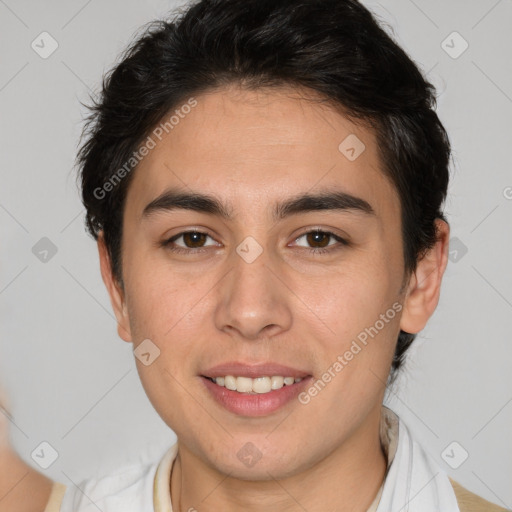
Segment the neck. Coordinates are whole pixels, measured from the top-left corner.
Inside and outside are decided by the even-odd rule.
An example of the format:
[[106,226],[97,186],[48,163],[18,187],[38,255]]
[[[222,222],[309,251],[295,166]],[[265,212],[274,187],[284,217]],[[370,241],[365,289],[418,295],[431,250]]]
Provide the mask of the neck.
[[366,511],[373,501],[385,477],[387,461],[381,446],[379,432],[380,413],[370,418],[352,435],[325,457],[305,470],[283,479],[270,478],[263,481],[248,481],[229,476],[214,470],[193,454],[184,446],[179,445],[178,453],[174,463],[171,478],[171,491],[173,512],[187,512],[191,511],[212,512],[220,510],[231,512],[242,510],[250,512],[259,512],[270,510],[277,512],[287,512],[301,509],[310,512],[323,512],[327,510],[334,510],[338,512],[359,511]]

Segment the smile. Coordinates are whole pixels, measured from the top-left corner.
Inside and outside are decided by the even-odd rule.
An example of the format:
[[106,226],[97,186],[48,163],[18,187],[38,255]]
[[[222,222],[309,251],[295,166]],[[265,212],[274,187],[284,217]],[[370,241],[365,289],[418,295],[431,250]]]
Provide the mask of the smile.
[[239,376],[227,375],[223,377],[208,378],[219,386],[224,387],[229,390],[236,391],[240,393],[257,394],[263,394],[278,390],[285,386],[289,386],[301,381],[302,377],[264,376],[254,378]]

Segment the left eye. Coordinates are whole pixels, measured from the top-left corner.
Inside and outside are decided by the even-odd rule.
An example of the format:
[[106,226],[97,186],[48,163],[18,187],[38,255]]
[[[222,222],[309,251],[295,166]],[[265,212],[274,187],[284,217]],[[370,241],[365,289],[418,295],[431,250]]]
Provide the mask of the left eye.
[[[320,230],[313,230],[303,234],[295,239],[296,242],[302,238],[306,238],[307,243],[312,245],[319,244],[319,246],[313,247],[309,246],[311,252],[318,252],[320,253],[329,251],[333,249],[326,249],[326,247],[331,247],[336,245],[336,243],[331,244],[328,242],[334,238],[334,242],[338,242],[342,245],[348,245],[348,243],[342,238],[338,236],[331,232]],[[301,246],[299,243],[299,246],[304,247],[309,247],[307,246]]]

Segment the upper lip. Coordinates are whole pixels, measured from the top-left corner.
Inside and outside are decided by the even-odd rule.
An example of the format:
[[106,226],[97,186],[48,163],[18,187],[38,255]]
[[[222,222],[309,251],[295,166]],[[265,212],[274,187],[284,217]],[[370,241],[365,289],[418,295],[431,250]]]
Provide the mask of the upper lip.
[[264,376],[272,376],[295,377],[303,378],[311,375],[306,371],[280,364],[271,362],[266,362],[255,364],[250,364],[238,362],[226,362],[208,369],[204,371],[203,376],[212,378],[219,377],[223,377],[228,375],[254,378]]

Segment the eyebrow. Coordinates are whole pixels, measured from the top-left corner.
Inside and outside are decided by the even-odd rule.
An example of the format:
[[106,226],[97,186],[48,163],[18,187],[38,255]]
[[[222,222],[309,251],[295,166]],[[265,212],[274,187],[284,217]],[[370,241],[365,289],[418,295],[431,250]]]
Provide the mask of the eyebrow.
[[[361,213],[371,216],[377,215],[371,205],[365,200],[340,190],[328,190],[315,194],[304,193],[274,204],[273,213],[274,221],[281,220],[293,215],[315,211],[344,211],[356,213]],[[158,212],[168,212],[181,209],[218,216],[226,220],[233,220],[234,216],[232,207],[214,196],[204,194],[197,192],[190,193],[175,189],[169,189],[153,200],[145,207],[142,213],[142,219],[147,218]]]

